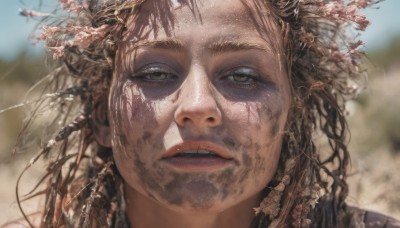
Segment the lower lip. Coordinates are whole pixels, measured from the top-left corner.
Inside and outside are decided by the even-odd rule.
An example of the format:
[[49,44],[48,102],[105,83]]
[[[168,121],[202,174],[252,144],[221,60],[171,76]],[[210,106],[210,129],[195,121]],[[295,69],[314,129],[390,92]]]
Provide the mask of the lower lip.
[[221,169],[234,164],[234,161],[229,159],[224,159],[220,157],[169,157],[171,158],[166,158],[161,161],[163,161],[174,168],[186,171],[198,172],[213,171],[211,170]]

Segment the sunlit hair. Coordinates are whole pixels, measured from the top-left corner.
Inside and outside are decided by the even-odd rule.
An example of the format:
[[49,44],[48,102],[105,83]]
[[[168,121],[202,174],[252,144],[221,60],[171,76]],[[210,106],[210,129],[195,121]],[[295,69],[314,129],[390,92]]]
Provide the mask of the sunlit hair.
[[[357,32],[365,29],[369,22],[357,11],[377,2],[373,0],[337,0],[333,1],[317,0],[243,0],[243,4],[253,9],[254,17],[269,14],[274,18],[283,41],[284,66],[288,72],[292,96],[292,103],[285,131],[279,166],[274,178],[265,189],[265,198],[255,210],[256,216],[253,227],[337,227],[356,222],[345,203],[348,190],[346,179],[349,157],[346,141],[347,127],[344,112],[344,102],[358,92],[365,73],[360,66],[362,54],[358,49],[364,44],[357,40]],[[44,177],[26,198],[43,195],[45,199],[42,214],[42,227],[58,227],[62,225],[69,227],[128,227],[122,188],[123,182],[113,162],[111,149],[102,147],[94,140],[92,121],[93,116],[107,123],[107,100],[115,65],[114,60],[118,46],[127,27],[128,18],[142,22],[134,27],[139,34],[146,28],[151,28],[155,34],[161,28],[168,33],[174,27],[173,0],[151,0],[152,11],[147,14],[139,14],[144,0],[122,1],[91,0],[80,2],[72,0],[58,0],[61,8],[60,18],[51,14],[37,15],[32,11],[21,11],[26,17],[42,16],[44,26],[38,39],[43,40],[55,60],[51,73],[43,80],[44,88],[41,99],[37,102],[22,133],[26,133],[42,111],[50,106],[56,110],[48,129],[55,129],[36,157],[32,159],[22,174],[39,159],[48,158],[48,167]],[[196,9],[196,0],[178,1]],[[329,147],[316,148],[317,137],[319,142],[326,141]],[[29,221],[24,212],[17,186],[17,198],[24,217]]]

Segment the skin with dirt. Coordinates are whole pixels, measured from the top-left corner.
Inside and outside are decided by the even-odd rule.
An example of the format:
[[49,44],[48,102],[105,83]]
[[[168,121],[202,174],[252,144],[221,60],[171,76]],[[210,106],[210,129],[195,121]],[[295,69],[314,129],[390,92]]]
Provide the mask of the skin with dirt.
[[[161,220],[140,221],[130,219],[134,227],[157,226],[148,222],[155,222],[166,227],[182,227],[182,217],[186,217],[185,222],[193,221],[189,227],[234,227],[226,218],[241,214],[247,215],[237,227],[249,226],[254,217],[253,208],[257,207],[262,191],[274,175],[281,150],[282,134],[290,104],[290,95],[287,74],[281,67],[282,47],[279,52],[274,51],[279,43],[271,45],[271,41],[279,40],[273,30],[254,21],[248,8],[239,0],[202,3],[197,7],[201,20],[194,15],[187,5],[174,10],[175,24],[170,35],[160,30],[158,34],[151,33],[153,29],[145,27],[151,31],[143,38],[136,33],[135,24],[126,32],[125,40],[136,40],[119,48],[110,96],[110,129],[115,161],[120,172],[126,183],[125,192],[128,204],[128,214],[141,217],[142,208],[151,207],[154,214],[161,218],[168,216],[167,221]],[[207,141],[222,147],[234,162],[219,168],[196,172],[177,169],[162,159],[164,154],[175,145],[187,142],[193,143]],[[143,5],[143,13],[152,5],[150,1]],[[142,202],[140,205],[130,202]],[[241,31],[239,35],[233,31]],[[265,17],[267,21],[273,19]]]

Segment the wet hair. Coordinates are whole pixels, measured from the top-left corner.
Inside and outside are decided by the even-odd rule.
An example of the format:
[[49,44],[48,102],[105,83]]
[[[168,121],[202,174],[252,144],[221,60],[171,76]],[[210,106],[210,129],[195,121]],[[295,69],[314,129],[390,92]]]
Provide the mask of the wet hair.
[[[147,14],[139,14],[144,0],[121,1],[91,0],[81,2],[60,0],[60,17],[45,16],[42,22],[46,25],[38,39],[43,39],[54,60],[51,73],[42,81],[42,97],[36,102],[22,133],[26,133],[43,110],[51,107],[56,113],[50,116],[53,120],[46,129],[54,130],[45,141],[37,156],[32,159],[20,176],[17,186],[17,200],[25,219],[31,224],[23,209],[22,201],[44,195],[44,204],[41,223],[42,227],[128,227],[122,188],[123,182],[113,161],[112,150],[97,143],[93,134],[93,117],[107,124],[107,100],[114,68],[114,61],[117,49],[127,25],[128,17],[143,22],[135,28],[139,34],[146,27],[150,27],[156,34],[160,24],[167,33],[174,27],[172,0],[151,1],[152,11]],[[358,31],[363,31],[369,22],[357,11],[377,2],[372,0],[262,0],[242,1],[252,8],[256,18],[266,13],[274,18],[283,42],[284,65],[288,73],[292,97],[292,102],[286,127],[278,169],[273,179],[264,190],[265,197],[255,210],[256,216],[253,227],[340,227],[355,222],[345,203],[348,190],[346,179],[349,162],[349,154],[346,143],[348,133],[344,110],[345,101],[357,94],[365,76],[361,63],[363,53],[358,49],[364,44],[360,41],[354,42]],[[21,198],[18,189],[22,175],[39,159],[47,159],[48,165],[44,176],[29,194]],[[192,0],[178,1],[196,10],[196,2]],[[317,148],[316,141],[327,141],[328,147]],[[263,10],[267,5],[268,13]]]

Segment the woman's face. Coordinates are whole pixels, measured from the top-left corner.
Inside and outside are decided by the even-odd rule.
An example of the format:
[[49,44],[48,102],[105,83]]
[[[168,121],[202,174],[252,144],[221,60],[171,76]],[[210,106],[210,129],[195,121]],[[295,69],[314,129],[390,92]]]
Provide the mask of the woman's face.
[[[148,1],[142,7],[138,16],[131,20],[117,53],[114,76],[109,102],[110,121],[114,159],[123,178],[131,189],[158,202],[162,205],[178,211],[197,210],[222,211],[248,199],[256,197],[267,185],[275,173],[281,150],[282,137],[290,103],[290,96],[287,76],[282,63],[282,50],[279,34],[271,18],[267,17],[267,10],[264,6],[247,4],[240,0],[211,1],[207,0],[192,4],[172,5],[171,29],[164,28],[163,18],[155,24],[139,27],[151,20],[158,1]],[[257,12],[264,15],[258,19]]]

